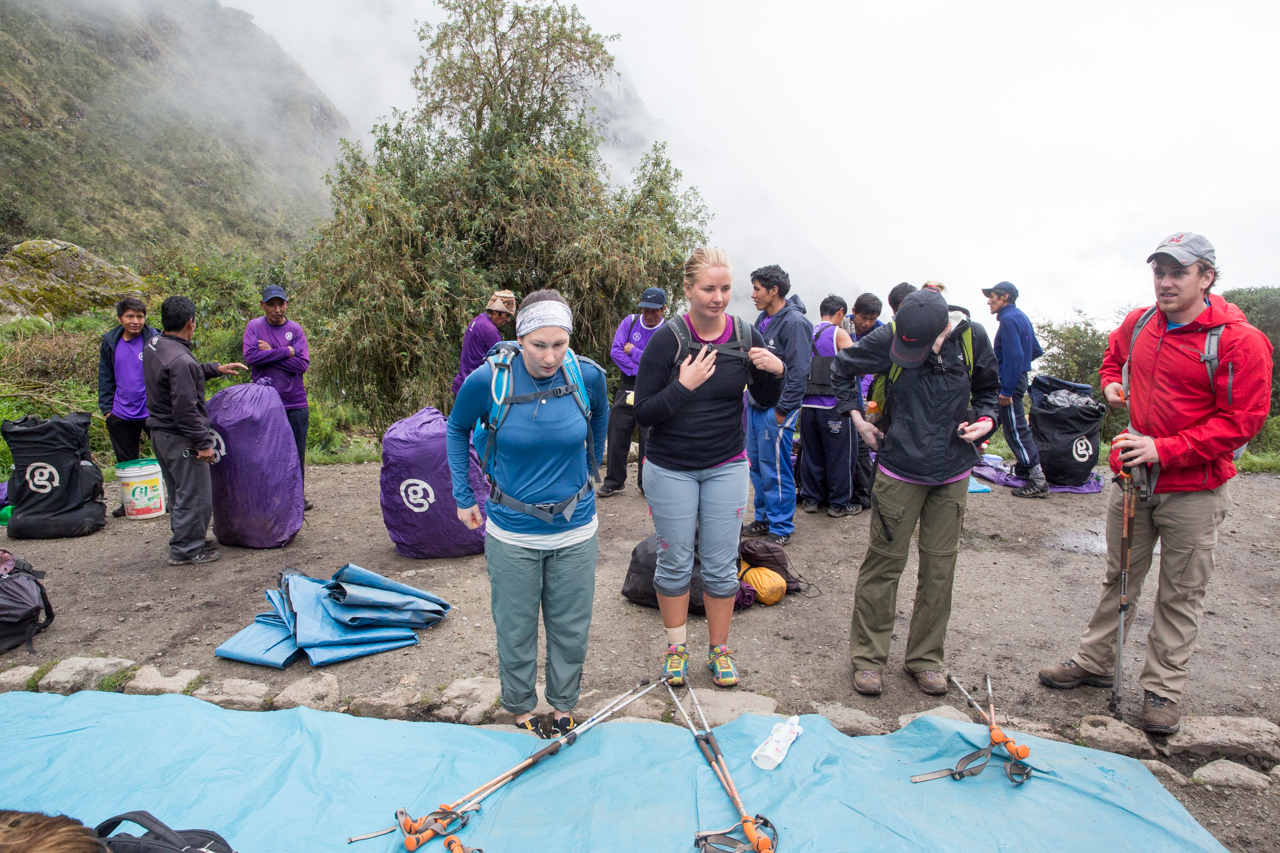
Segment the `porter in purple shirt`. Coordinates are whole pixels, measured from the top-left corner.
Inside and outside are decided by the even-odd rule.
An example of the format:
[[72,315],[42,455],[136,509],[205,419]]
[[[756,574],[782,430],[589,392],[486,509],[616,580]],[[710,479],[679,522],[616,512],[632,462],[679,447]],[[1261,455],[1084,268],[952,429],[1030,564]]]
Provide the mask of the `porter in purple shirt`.
[[[652,336],[661,328],[664,322],[661,318],[652,328],[646,326],[642,315],[635,314],[626,316],[616,331],[610,353],[611,357],[623,375],[623,387],[634,388],[634,383],[642,354]],[[625,346],[628,342],[632,344],[631,352],[627,353]]]
[[[279,393],[286,410],[306,408],[308,404],[304,375],[309,366],[309,352],[303,328],[291,319],[275,327],[264,317],[258,317],[248,322],[243,339],[244,362],[249,365],[253,382],[266,377]],[[267,350],[259,349],[258,340],[266,341],[271,348]],[[288,347],[293,347],[294,355],[290,356]]]
[[126,420],[145,420],[149,415],[146,405],[146,393],[142,359],[144,336],[140,334],[130,340],[120,339],[114,351],[114,372],[116,385],[111,412],[119,418]]
[[458,391],[467,377],[483,362],[486,355],[492,346],[502,340],[502,334],[486,310],[472,320],[465,333],[461,353],[459,369],[452,383],[453,394],[457,395]]

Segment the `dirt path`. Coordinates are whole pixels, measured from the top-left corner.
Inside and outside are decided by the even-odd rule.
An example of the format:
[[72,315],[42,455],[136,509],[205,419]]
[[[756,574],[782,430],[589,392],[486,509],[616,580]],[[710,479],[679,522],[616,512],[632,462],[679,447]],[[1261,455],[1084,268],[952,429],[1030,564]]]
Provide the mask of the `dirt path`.
[[[280,552],[222,548],[222,561],[199,569],[166,565],[168,521],[109,520],[106,531],[81,540],[9,541],[5,545],[44,571],[58,617],[53,629],[38,638],[36,657],[17,650],[0,658],[0,669],[81,655],[107,654],[158,665],[168,674],[179,667],[200,669],[208,678],[249,677],[279,689],[310,672],[305,659],[284,672],[215,659],[213,649],[266,609],[263,594],[286,564],[324,578],[349,561],[431,591],[456,606],[452,617],[423,633],[420,646],[331,666],[345,695],[390,689],[411,670],[439,689],[457,677],[498,674],[483,557],[421,562],[396,556],[383,524],[378,499],[377,464],[309,468],[308,492],[315,505],[296,541]],[[1104,555],[1103,496],[1056,495],[1049,501],[1019,501],[998,486],[992,493],[971,495],[956,580],[948,647],[949,669],[969,681],[991,672],[1000,704],[1010,714],[1050,724],[1071,740],[1081,716],[1105,712],[1106,692],[1101,690],[1051,691],[1037,684],[1036,669],[1068,657],[1096,602]],[[798,512],[796,536],[787,550],[796,568],[822,591],[818,598],[789,597],[775,608],[757,607],[736,615],[732,637],[745,689],[776,697],[784,712],[812,713],[812,702],[839,702],[895,724],[898,715],[936,707],[941,700],[923,696],[902,670],[902,648],[915,589],[912,558],[900,589],[897,629],[883,696],[871,699],[854,694],[847,649],[856,575],[869,535],[866,515],[839,520]],[[1280,647],[1280,581],[1275,558],[1280,531],[1280,476],[1244,474],[1231,483],[1236,507],[1224,525],[1183,713],[1261,716],[1280,723]],[[632,482],[624,492],[600,503],[600,554],[595,611],[583,691],[619,692],[656,666],[664,643],[657,612],[632,605],[618,594],[633,545],[653,532],[643,500]],[[1280,850],[1280,784],[1261,794],[1210,792],[1194,786],[1174,793],[1231,850]],[[1151,603],[1143,601],[1126,661],[1127,717],[1136,724],[1141,701],[1137,680],[1151,618]],[[705,643],[705,622],[695,617],[690,624],[690,647]],[[697,668],[694,683],[710,685],[708,672]],[[115,485],[108,486],[108,505],[117,505]],[[1174,758],[1169,762],[1185,773],[1192,767]],[[943,701],[962,708],[954,693]]]

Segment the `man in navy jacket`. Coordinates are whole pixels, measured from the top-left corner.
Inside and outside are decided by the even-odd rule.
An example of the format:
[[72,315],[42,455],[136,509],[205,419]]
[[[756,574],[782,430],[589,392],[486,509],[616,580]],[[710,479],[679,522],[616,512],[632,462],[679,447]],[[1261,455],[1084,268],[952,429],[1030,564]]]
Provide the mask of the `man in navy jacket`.
[[791,450],[801,404],[807,387],[812,351],[811,345],[813,326],[805,316],[806,309],[798,295],[787,296],[790,289],[789,276],[778,265],[770,265],[752,272],[752,298],[760,313],[754,325],[764,339],[766,347],[783,361],[786,369],[782,394],[776,406],[763,409],[748,395],[747,428],[747,452],[755,498],[754,520],[744,527],[745,535],[762,536],[779,545],[787,545],[793,532],[796,495]]
[[1040,457],[1027,420],[1023,401],[1028,387],[1028,373],[1034,360],[1043,354],[1029,319],[1015,304],[1019,294],[1016,286],[1006,281],[981,291],[987,298],[991,313],[997,315],[999,327],[994,340],[994,350],[998,362],[1001,385],[999,397],[1000,421],[1005,439],[1018,461],[1015,472],[1029,481],[1011,493],[1016,497],[1031,498],[1047,498],[1050,493],[1040,462]]

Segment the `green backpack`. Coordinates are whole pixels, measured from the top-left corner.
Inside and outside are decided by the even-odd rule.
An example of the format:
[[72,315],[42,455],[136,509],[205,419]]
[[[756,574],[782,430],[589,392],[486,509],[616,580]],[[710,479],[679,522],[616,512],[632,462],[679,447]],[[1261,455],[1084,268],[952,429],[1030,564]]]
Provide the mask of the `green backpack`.
[[[881,414],[881,420],[886,422],[888,415],[887,407],[890,387],[899,377],[904,369],[900,366],[894,363],[886,373],[877,374],[873,380],[864,402],[875,402]],[[972,329],[968,326],[962,331],[961,342],[963,357],[969,373],[970,379],[972,379],[975,367],[973,352]],[[891,321],[889,325],[892,332],[896,324]]]

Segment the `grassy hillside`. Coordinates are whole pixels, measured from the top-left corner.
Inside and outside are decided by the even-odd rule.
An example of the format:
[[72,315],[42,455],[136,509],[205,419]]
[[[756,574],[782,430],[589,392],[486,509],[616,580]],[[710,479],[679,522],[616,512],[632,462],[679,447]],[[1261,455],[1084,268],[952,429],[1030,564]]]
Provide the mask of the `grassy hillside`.
[[336,157],[339,137],[347,132],[347,122],[292,59],[243,12],[224,8],[214,0],[0,0],[0,249],[25,237],[57,237],[110,256],[129,254],[150,236],[179,235],[222,248],[243,247],[269,255],[281,253],[327,210],[327,192],[321,179]]

